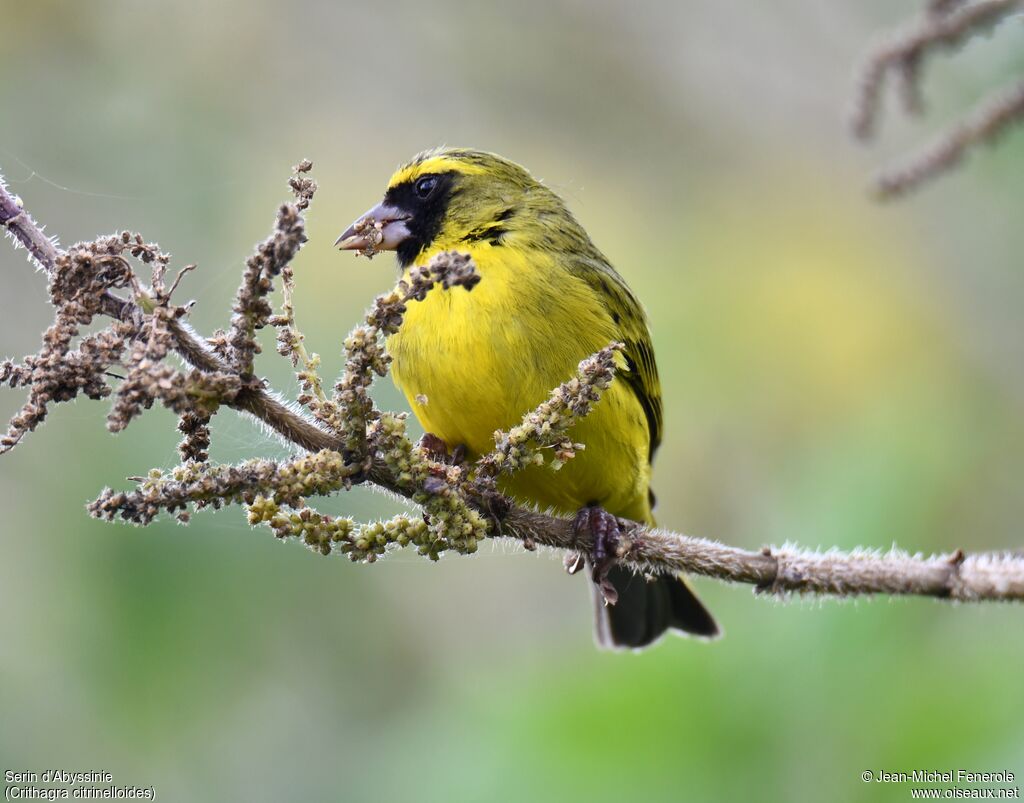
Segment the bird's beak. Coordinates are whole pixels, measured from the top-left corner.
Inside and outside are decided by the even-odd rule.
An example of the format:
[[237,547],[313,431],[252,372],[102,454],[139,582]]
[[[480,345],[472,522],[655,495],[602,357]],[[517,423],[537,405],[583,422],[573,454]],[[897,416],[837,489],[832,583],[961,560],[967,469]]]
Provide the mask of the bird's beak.
[[382,202],[365,213],[337,239],[335,246],[341,250],[357,250],[371,253],[382,250],[394,250],[411,234],[406,223],[410,215]]

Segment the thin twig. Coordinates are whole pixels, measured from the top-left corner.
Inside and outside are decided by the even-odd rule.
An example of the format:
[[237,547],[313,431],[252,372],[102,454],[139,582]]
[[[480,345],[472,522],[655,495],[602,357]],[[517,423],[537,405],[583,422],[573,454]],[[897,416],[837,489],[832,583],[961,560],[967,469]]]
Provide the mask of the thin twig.
[[1016,84],[987,98],[961,121],[956,123],[915,154],[903,161],[881,171],[873,180],[873,187],[878,197],[889,198],[909,192],[927,180],[957,165],[972,147],[982,144],[991,144],[1014,123],[1024,117],[1024,79]]
[[889,71],[909,70],[915,83],[920,62],[927,54],[938,49],[950,49],[958,47],[971,36],[990,29],[1022,6],[1021,0],[979,0],[973,3],[951,9],[948,4],[937,6],[933,3],[920,18],[892,33],[885,34],[878,44],[869,50],[858,73],[857,87],[850,117],[850,127],[855,136],[866,140],[874,134],[880,109],[881,93]]
[[[916,18],[901,28],[885,35],[868,51],[859,70],[848,122],[853,136],[863,141],[870,139],[877,129],[886,79],[891,75],[895,80],[904,113],[917,116],[923,109],[921,82],[922,65],[929,56],[938,51],[958,48],[973,36],[989,32],[1001,22],[1024,9],[1024,0],[930,0]],[[975,109],[926,146],[911,154],[901,162],[879,173],[873,182],[873,191],[882,199],[906,193],[960,163],[968,151],[976,145],[991,143],[1010,126],[1024,120],[1024,81],[993,92],[981,101]]]

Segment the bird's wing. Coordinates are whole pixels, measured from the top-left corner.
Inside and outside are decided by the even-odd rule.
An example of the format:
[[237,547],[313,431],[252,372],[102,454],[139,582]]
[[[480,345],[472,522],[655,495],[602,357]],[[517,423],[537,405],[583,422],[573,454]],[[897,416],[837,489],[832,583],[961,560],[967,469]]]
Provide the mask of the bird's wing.
[[648,326],[642,306],[620,275],[604,260],[580,257],[574,263],[575,272],[590,285],[601,300],[619,332],[619,337],[625,346],[626,369],[618,373],[635,394],[646,416],[650,436],[649,459],[653,458],[662,438],[662,407],[660,383]]

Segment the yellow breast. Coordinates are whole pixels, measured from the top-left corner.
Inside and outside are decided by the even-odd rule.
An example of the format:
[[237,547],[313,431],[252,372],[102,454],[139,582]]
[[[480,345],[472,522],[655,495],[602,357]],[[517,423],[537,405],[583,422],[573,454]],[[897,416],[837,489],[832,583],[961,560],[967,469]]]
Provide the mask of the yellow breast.
[[[392,375],[423,427],[452,446],[463,444],[474,457],[492,449],[494,431],[511,427],[548,396],[552,389],[572,376],[580,360],[618,338],[615,325],[592,289],[541,253],[531,253],[515,248],[485,244],[469,249],[483,280],[471,291],[434,289],[423,302],[410,302],[401,330],[389,339],[388,348],[393,358]],[[570,434],[587,448],[557,472],[546,465],[525,470],[510,479],[505,490],[522,501],[568,513],[594,501],[615,514],[642,519],[650,516],[647,501],[649,436],[643,410],[626,383],[616,380],[591,414]],[[425,263],[433,254],[425,254],[419,261]]]

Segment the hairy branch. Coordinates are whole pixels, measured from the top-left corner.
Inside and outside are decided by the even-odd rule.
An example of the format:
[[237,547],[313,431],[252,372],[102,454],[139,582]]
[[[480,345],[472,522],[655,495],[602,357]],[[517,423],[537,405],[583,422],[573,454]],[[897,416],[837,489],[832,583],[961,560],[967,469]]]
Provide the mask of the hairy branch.
[[[289,441],[306,450],[341,449],[340,440],[325,431],[308,419],[297,414],[260,386],[250,386],[240,391],[228,406],[249,413],[269,426]],[[14,196],[0,180],[0,223],[16,242],[27,248],[34,263],[52,279],[63,252],[46,236],[24,208],[20,199]],[[200,371],[223,374],[231,371],[230,366],[214,352],[209,343],[205,342],[179,319],[168,322],[168,328],[173,337],[173,349],[189,364]],[[98,312],[123,322],[140,321],[144,312],[132,301],[119,298],[107,291],[102,294]]]
[[[898,30],[884,35],[865,57],[857,75],[855,93],[849,117],[850,130],[857,139],[869,140],[876,131],[881,111],[883,91],[888,77],[895,78],[904,113],[915,116],[922,112],[921,67],[926,58],[938,51],[956,49],[973,37],[990,31],[1001,22],[1024,10],[1024,0],[931,0],[918,17]],[[993,143],[1002,132],[1024,119],[1024,79],[987,95],[973,110],[936,137],[933,141],[894,165],[879,172],[872,183],[878,197],[889,198],[906,193],[957,165],[974,146]]]
[[[126,233],[60,251],[0,182],[0,222],[48,275],[56,318],[38,355],[0,365],[0,382],[29,388],[30,402],[12,424],[10,448],[41,420],[47,406],[83,392],[97,399],[110,394],[107,368],[116,362],[129,370],[117,390],[110,425],[116,431],[157,400],[179,412],[184,464],[167,472],[154,470],[130,492],[106,490],[89,507],[93,515],[147,525],[163,511],[187,522],[191,509],[245,504],[250,523],[266,525],[279,538],[297,538],[315,551],[371,562],[392,547],[414,546],[432,560],[447,551],[472,553],[482,537],[500,536],[565,550],[590,552],[595,544],[569,520],[518,506],[497,491],[496,478],[529,465],[547,464],[555,471],[582,447],[571,440],[572,426],[589,412],[613,379],[619,347],[616,343],[580,363],[579,371],[510,431],[496,434],[495,450],[470,466],[449,455],[444,443],[412,443],[405,434],[405,415],[378,411],[367,393],[374,377],[386,374],[389,361],[381,339],[399,329],[407,304],[434,292],[468,292],[480,278],[467,258],[449,253],[414,271],[409,282],[378,298],[364,322],[346,341],[346,369],[329,399],[295,325],[289,264],[305,240],[302,215],[315,189],[303,162],[290,183],[297,200],[280,208],[275,232],[247,263],[230,330],[202,339],[184,321],[188,310],[171,302],[177,279],[168,289],[163,281],[168,258],[154,246]],[[929,557],[898,552],[811,552],[787,546],[752,552],[623,520],[617,558],[643,575],[681,571],[754,586],[760,592],[827,595],[910,594],[957,600],[1024,600],[1024,555],[1018,553],[954,554]],[[208,465],[209,419],[220,405],[256,416],[307,454],[284,461],[252,460],[236,465]],[[424,508],[423,518],[401,515],[388,521],[363,524],[318,513],[305,499],[341,491],[358,482],[371,482]],[[252,372],[256,329],[268,324],[279,327],[279,351],[292,359],[302,384],[306,416],[283,404]],[[79,327],[101,313],[115,320],[111,327],[72,346]],[[275,276],[283,276],[286,298],[281,315],[273,316],[267,299]],[[143,288],[128,259],[139,260],[152,268],[152,284]],[[171,349],[181,355],[193,370],[174,370],[165,359]]]
[[[851,596],[877,594],[926,596],[964,601],[997,600],[1024,601],[1024,552],[981,553],[966,557],[961,550],[947,555],[921,556],[894,549],[887,553],[860,549],[849,552],[833,550],[819,552],[790,546],[765,548],[757,552],[724,545],[715,541],[627,523],[632,530],[619,546],[620,558],[639,572],[652,573],[676,570],[726,581],[753,585],[756,591],[777,594],[791,593],[836,596]],[[504,523],[504,533],[556,548],[587,550],[592,544],[575,540],[571,522],[515,508]]]
[[962,161],[968,151],[975,145],[994,142],[1013,122],[1024,118],[1024,78],[1019,83],[992,94],[984,100],[960,122],[956,123],[919,151],[899,164],[881,171],[874,179],[875,190],[881,197],[893,197],[911,190],[931,178],[952,168]]

